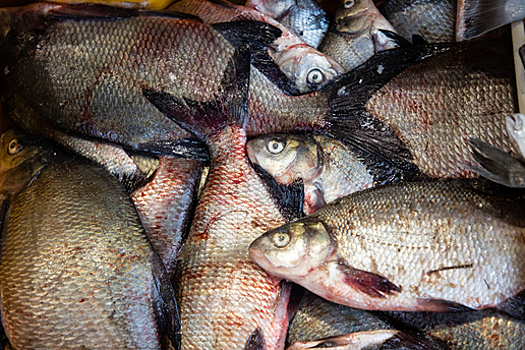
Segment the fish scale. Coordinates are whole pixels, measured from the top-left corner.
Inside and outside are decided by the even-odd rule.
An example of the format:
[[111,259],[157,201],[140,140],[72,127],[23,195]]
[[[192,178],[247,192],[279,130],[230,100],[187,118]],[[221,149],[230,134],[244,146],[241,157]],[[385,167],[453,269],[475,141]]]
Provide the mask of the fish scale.
[[209,142],[213,159],[207,181],[198,202],[189,237],[182,250],[177,269],[178,275],[178,300],[180,308],[182,331],[182,349],[243,349],[250,335],[257,329],[261,329],[264,340],[264,349],[283,349],[288,321],[287,315],[278,312],[279,305],[286,305],[289,294],[281,291],[281,279],[270,277],[248,257],[248,247],[255,237],[277,225],[285,222],[260,179],[248,163],[245,153],[246,133],[238,127],[227,127],[212,137]]
[[415,163],[423,173],[435,178],[454,177],[470,177],[477,176],[466,164],[477,165],[467,141],[469,137],[476,137],[507,152],[513,150],[505,125],[505,118],[512,115],[516,110],[516,95],[512,57],[506,54],[512,48],[510,41],[500,33],[484,41],[478,41],[456,46],[437,60],[431,59],[426,62],[412,66],[391,81],[372,96],[365,106],[367,111],[393,129],[406,144],[411,152]]
[[157,257],[146,236],[131,202],[118,182],[104,170],[79,160],[59,158],[44,169],[26,189],[13,197],[6,215],[0,272],[2,299],[2,320],[11,343],[15,349],[46,348],[77,349],[81,347],[93,349],[160,349],[153,299],[159,297],[153,290],[155,277],[152,270]]

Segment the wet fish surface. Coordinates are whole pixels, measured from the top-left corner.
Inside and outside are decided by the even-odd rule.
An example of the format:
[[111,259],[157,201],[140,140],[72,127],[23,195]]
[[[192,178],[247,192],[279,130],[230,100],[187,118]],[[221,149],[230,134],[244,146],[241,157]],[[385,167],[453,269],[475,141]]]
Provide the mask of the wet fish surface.
[[444,341],[450,350],[476,349],[483,350],[508,349],[522,349],[525,345],[525,325],[522,320],[518,320],[510,316],[495,310],[485,310],[481,311],[471,311],[455,313],[423,313],[389,312],[388,315],[402,325],[420,330]]
[[[512,48],[509,31],[504,28],[493,36],[454,45],[438,59],[430,59],[420,64],[415,64],[393,79],[365,102],[362,113],[368,113],[394,130],[410,151],[414,163],[423,173],[436,178],[477,176],[467,166],[477,165],[467,141],[469,137],[478,138],[507,152],[513,147],[506,128],[505,118],[514,114],[517,109],[517,104],[512,57],[508,54]],[[360,141],[367,142],[363,137]]]
[[305,198],[304,213],[308,215],[314,212],[326,204],[336,199],[357,191],[372,187],[378,184],[383,184],[395,179],[390,166],[379,159],[349,146],[338,140],[322,135],[316,135],[270,134],[257,137],[248,141],[246,151],[251,162],[259,165],[268,172],[281,184],[290,185],[300,178],[304,185]]
[[451,42],[455,41],[456,18],[457,6],[457,0],[389,0],[378,8],[379,10],[392,25],[399,34],[408,40],[412,40],[413,35],[418,35],[430,43],[445,42]]
[[313,0],[287,0],[283,1],[277,0],[248,0],[244,6],[253,8],[277,20],[283,25],[288,28],[302,39],[305,43],[317,49],[328,28],[329,24],[326,14],[317,1]]
[[458,0],[457,26],[456,33],[456,40],[461,41],[471,39],[479,36],[490,31],[512,22],[522,20],[525,16],[525,3],[521,0]]
[[55,158],[35,177],[29,185],[13,197],[8,208],[3,228],[2,257],[0,265],[0,280],[2,321],[13,349],[45,348],[78,349],[161,349],[161,337],[167,336],[175,347],[179,346],[180,328],[173,290],[160,259],[149,242],[131,201],[119,182],[105,170],[80,158],[64,155]]
[[[32,4],[22,8],[7,8],[2,10],[3,22],[0,63],[3,67],[4,78],[27,100],[37,113],[69,132],[94,137],[121,144],[136,150],[206,159],[205,149],[193,140],[190,133],[184,130],[157,110],[141,93],[144,88],[166,91],[198,101],[207,101],[217,93],[224,68],[235,49],[219,32],[195,19],[188,19],[172,14],[112,8],[99,5]],[[257,43],[266,39],[271,42],[279,35],[279,30],[259,22],[251,22],[257,35],[244,42]],[[244,34],[250,25],[243,21]],[[232,25],[222,25],[232,32]],[[186,57],[196,57],[190,61]]]
[[[519,296],[525,287],[523,261],[525,222],[522,214],[525,200],[522,196],[508,194],[500,187],[481,179],[462,179],[425,182],[411,182],[395,185],[386,185],[355,193],[337,200],[309,216],[268,232],[250,245],[250,257],[270,273],[295,282],[326,299],[353,307],[374,310],[421,311],[453,311],[467,308],[476,309],[498,307],[522,317],[522,311],[509,309],[506,305]],[[498,266],[508,266],[503,272]]]
[[382,15],[371,0],[343,0],[335,15],[335,19],[333,27],[328,31],[319,48],[320,51],[332,57],[346,69],[347,71],[358,66],[364,62],[377,52],[391,48],[396,47],[396,43],[384,35],[380,30],[395,31],[391,24]]
[[309,92],[317,90],[335,77],[340,75],[345,71],[334,59],[318,51],[309,45],[283,25],[269,16],[251,8],[234,5],[225,1],[193,0],[181,0],[172,5],[166,10],[187,13],[201,18],[204,22],[209,24],[241,20],[255,20],[270,24],[281,30],[281,35],[274,42],[269,45],[269,54],[275,63],[301,93]]

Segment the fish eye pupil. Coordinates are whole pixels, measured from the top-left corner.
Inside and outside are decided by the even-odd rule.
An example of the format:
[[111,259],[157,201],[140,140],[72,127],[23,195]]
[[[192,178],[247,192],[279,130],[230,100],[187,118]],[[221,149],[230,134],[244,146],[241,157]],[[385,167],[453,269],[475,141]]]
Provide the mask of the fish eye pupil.
[[290,241],[290,237],[288,234],[280,232],[277,232],[273,237],[273,242],[276,247],[281,248],[282,248],[288,245]]
[[353,5],[354,7],[355,1],[353,0],[348,0],[346,1],[345,1],[343,6],[347,9],[352,7]]
[[324,77],[322,72],[318,69],[312,69],[308,74],[307,79],[309,84],[318,84],[322,82]]
[[8,153],[11,155],[13,155],[20,151],[21,148],[19,143],[17,142],[19,141],[15,139],[11,141],[8,146]]
[[275,140],[269,140],[267,147],[269,152],[273,154],[277,154],[282,152],[284,148],[284,144],[282,141],[273,139]]

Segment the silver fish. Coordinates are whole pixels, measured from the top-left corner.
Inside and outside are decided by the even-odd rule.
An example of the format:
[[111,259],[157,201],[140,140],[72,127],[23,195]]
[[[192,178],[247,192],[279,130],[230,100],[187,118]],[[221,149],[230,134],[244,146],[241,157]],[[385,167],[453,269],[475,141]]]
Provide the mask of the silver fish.
[[462,179],[427,182],[409,182],[402,184],[381,186],[351,194],[333,202],[309,216],[268,232],[253,242],[250,248],[250,256],[269,273],[295,282],[326,299],[352,307],[375,310],[422,311],[445,311],[494,307],[503,308],[509,312],[520,313],[509,306],[525,288],[525,261],[521,258],[525,252],[525,218],[523,214],[525,198],[501,194],[501,188],[480,179]]
[[[250,140],[247,144],[246,151],[251,162],[259,165],[268,172],[281,184],[290,185],[299,178],[303,180],[305,194],[304,213],[308,215],[314,212],[326,204],[336,199],[351,193],[371,187],[380,182],[380,179],[388,178],[388,164],[376,164],[375,170],[371,168],[360,152],[335,139],[321,135],[311,135],[272,134],[260,136]],[[385,176],[379,175],[381,171]]]
[[395,32],[395,30],[392,26],[383,16],[375,6],[372,0],[343,0],[335,16],[334,30],[329,30],[318,49],[333,58],[343,66],[347,71],[358,66],[370,58],[374,53],[392,48],[397,47],[396,42],[384,35],[380,30]]
[[244,6],[253,8],[277,20],[283,25],[288,28],[302,39],[305,43],[317,49],[328,28],[329,24],[326,14],[316,0],[248,0]]
[[161,337],[167,336],[175,347],[179,346],[180,332],[177,309],[171,284],[160,259],[148,240],[133,204],[119,182],[105,170],[84,159],[64,155],[56,157],[32,179],[29,185],[14,195],[7,210],[3,227],[2,257],[0,265],[0,281],[2,322],[13,349],[45,348],[64,349],[161,349]]
[[399,34],[408,40],[412,40],[413,35],[418,35],[430,43],[445,42],[455,42],[456,16],[457,0],[389,0],[383,5],[378,7],[380,11],[391,24]]

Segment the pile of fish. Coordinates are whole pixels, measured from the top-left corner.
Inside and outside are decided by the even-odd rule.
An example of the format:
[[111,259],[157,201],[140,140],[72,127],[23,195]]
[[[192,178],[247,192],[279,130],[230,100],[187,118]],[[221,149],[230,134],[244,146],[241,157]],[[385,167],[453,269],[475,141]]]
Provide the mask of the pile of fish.
[[0,349],[370,349],[522,349],[525,345],[525,115],[518,112],[512,41],[508,22],[525,18],[525,6],[519,1],[388,0],[342,0],[333,17],[315,0],[250,0],[243,6],[220,0],[179,0],[162,12],[94,4],[37,3],[0,10],[0,102],[5,113],[18,129],[7,130],[0,138],[0,307],[3,330]]

